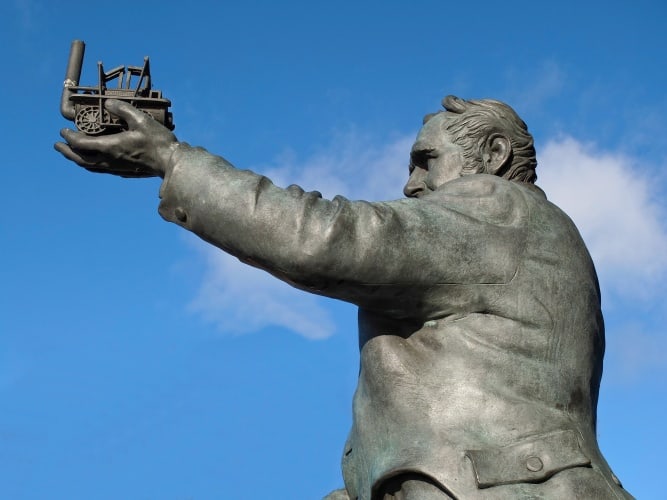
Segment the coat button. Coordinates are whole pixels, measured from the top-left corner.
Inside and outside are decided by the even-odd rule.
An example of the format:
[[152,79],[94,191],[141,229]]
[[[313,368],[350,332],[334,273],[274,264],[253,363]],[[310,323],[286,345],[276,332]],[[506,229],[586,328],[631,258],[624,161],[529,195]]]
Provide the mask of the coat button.
[[187,218],[187,214],[186,213],[181,207],[177,207],[174,212],[174,214],[177,220],[181,222],[186,222]]
[[537,472],[543,469],[543,464],[542,460],[538,457],[534,456],[531,456],[526,459],[526,467],[529,471],[533,472]]

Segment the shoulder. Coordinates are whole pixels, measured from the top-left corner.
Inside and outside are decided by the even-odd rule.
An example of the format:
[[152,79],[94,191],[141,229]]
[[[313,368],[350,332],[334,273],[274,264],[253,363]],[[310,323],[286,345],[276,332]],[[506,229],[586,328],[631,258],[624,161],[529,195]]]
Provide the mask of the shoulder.
[[522,185],[493,175],[481,174],[474,174],[465,176],[446,183],[437,190],[423,198],[461,212],[474,218],[501,225],[513,225],[521,222],[529,214],[529,206],[532,200],[546,202],[546,199],[540,189],[533,186]]
[[529,196],[534,196],[546,202],[546,197],[543,191],[538,187],[532,184],[513,182],[503,178],[493,175],[485,174],[473,174],[464,176],[444,184],[436,191],[450,196],[477,197],[505,197],[509,198]]

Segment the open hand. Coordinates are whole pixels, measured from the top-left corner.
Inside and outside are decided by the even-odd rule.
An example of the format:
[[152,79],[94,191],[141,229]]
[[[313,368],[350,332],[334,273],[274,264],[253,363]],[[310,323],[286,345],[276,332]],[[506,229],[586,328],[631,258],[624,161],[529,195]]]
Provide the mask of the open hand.
[[92,172],[113,174],[123,177],[164,177],[169,166],[169,160],[178,143],[174,134],[150,116],[126,102],[115,100],[106,100],[105,109],[127,123],[128,130],[114,134],[102,136],[91,136],[69,129],[61,129],[61,135],[67,143],[59,142],[54,145],[55,149],[68,159]]

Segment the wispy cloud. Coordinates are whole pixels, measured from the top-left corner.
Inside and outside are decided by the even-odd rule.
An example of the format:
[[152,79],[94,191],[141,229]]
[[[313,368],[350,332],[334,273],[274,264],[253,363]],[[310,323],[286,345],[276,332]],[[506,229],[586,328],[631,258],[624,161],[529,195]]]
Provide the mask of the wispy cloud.
[[656,295],[656,288],[664,279],[667,272],[667,248],[666,205],[658,199],[655,185],[632,158],[619,154],[601,151],[590,145],[582,144],[569,136],[548,142],[539,155],[539,183],[547,193],[548,197],[570,215],[578,227],[594,259],[604,290],[626,297]]
[[270,165],[261,165],[256,168],[282,187],[294,182],[308,190],[318,189],[327,199],[339,194],[351,199],[379,200],[402,198],[402,189],[408,174],[409,151],[415,136],[413,134],[396,137],[383,144],[377,144],[372,138],[357,131],[352,130],[335,136],[330,145],[311,157],[302,159],[289,152],[284,154]]
[[531,68],[529,72],[523,70],[519,72],[515,69],[508,70],[505,75],[505,79],[508,85],[507,94],[509,102],[521,103],[521,109],[525,111],[543,108],[545,102],[559,95],[564,89],[567,75],[564,69],[554,60],[545,60]]
[[[237,259],[203,243],[196,243],[198,251],[203,255],[206,264],[203,279],[196,296],[189,308],[217,325],[221,331],[238,334],[252,332],[268,327],[282,327],[310,339],[324,339],[335,332],[335,320],[324,304],[325,300],[295,289],[264,272],[240,263]],[[370,138],[352,132],[338,135],[326,149],[308,158],[299,158],[288,151],[268,165],[255,166],[254,170],[262,172],[282,187],[295,183],[309,190],[318,189],[327,198],[340,194],[352,199],[362,198],[375,200],[401,197],[403,185],[407,177],[407,157],[413,137],[397,137],[384,145],[374,145]]]
[[[623,154],[601,151],[592,145],[583,144],[569,136],[548,142],[539,156],[539,183],[547,193],[548,197],[570,215],[578,227],[591,253],[599,275],[605,311],[614,311],[615,321],[607,323],[607,359],[605,371],[611,383],[624,385],[637,383],[644,376],[665,376],[667,368],[667,340],[663,335],[653,333],[656,313],[646,315],[646,311],[663,309],[667,260],[666,203],[659,197],[658,184],[646,175],[636,160]],[[619,323],[619,315],[624,323]]]
[[189,306],[190,310],[199,314],[207,321],[214,323],[223,333],[240,334],[253,332],[268,327],[282,327],[310,339],[323,339],[333,334],[335,330],[335,323],[330,313],[315,296],[302,292],[283,283],[264,272],[240,263],[237,259],[215,248],[198,241],[196,242],[197,250],[205,258],[206,268],[202,283],[196,296]]

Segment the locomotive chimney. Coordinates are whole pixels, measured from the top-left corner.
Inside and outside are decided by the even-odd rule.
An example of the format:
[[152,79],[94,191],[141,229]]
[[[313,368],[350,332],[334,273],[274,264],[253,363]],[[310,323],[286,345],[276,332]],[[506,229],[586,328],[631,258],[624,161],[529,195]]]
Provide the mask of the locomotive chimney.
[[83,41],[79,40],[74,40],[71,45],[64,83],[60,107],[61,113],[67,120],[73,120],[75,116],[75,108],[73,104],[70,100],[70,96],[76,92],[70,88],[78,86],[81,73],[83,60],[85,49],[85,45]]

